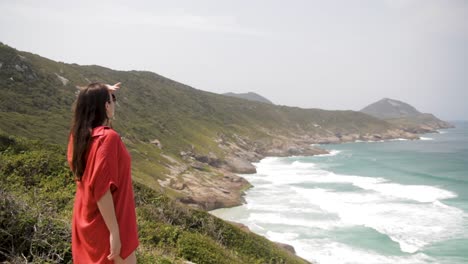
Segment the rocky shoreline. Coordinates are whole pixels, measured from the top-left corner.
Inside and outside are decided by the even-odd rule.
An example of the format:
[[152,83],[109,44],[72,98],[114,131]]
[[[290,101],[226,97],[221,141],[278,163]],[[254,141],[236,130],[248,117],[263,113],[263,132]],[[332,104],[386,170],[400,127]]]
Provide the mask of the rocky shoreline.
[[265,142],[251,140],[237,136],[232,140],[227,140],[221,135],[217,140],[218,146],[228,154],[224,157],[218,157],[214,154],[200,155],[193,150],[179,153],[185,162],[172,161],[174,165],[170,169],[173,175],[164,181],[160,181],[161,186],[172,189],[180,194],[179,201],[192,207],[208,211],[220,208],[227,208],[236,206],[246,203],[243,196],[245,190],[251,187],[250,183],[238,174],[247,174],[256,173],[255,167],[252,163],[257,162],[266,157],[309,156],[324,154],[328,154],[328,151],[315,146],[315,144],[333,144],[360,141],[377,141],[401,138],[412,140],[419,139],[418,135],[398,129],[392,129],[384,133],[350,134],[308,135],[298,135],[287,137],[280,135],[273,135],[272,140]]

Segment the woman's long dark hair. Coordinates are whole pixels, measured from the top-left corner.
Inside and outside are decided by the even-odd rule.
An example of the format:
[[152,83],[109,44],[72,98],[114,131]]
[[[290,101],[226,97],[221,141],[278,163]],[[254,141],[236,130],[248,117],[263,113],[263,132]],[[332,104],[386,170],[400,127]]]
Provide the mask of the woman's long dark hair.
[[93,128],[103,125],[109,119],[106,110],[106,102],[110,102],[110,97],[108,89],[106,85],[102,83],[92,83],[80,91],[74,107],[74,114],[70,134],[73,140],[72,170],[77,181],[81,181],[86,166],[87,154],[91,140],[91,135]]

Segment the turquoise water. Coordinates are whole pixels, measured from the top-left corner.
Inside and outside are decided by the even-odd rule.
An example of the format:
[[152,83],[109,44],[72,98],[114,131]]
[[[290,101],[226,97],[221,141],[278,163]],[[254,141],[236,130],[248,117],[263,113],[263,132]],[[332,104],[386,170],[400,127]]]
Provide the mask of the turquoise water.
[[266,158],[256,164],[257,173],[243,176],[255,186],[246,193],[247,204],[237,207],[212,211],[216,215],[222,218],[243,223],[253,231],[273,240],[293,245],[298,255],[316,263],[468,263],[468,122],[456,122],[456,129],[442,130],[440,134],[427,134],[422,136],[422,140],[412,141],[399,140],[382,142],[362,142],[320,146],[329,150],[332,154],[309,157]]

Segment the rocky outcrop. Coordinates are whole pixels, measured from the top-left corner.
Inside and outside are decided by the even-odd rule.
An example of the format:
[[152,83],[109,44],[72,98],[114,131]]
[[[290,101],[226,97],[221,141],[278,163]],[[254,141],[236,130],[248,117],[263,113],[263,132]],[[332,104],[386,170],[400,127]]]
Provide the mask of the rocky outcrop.
[[183,185],[177,185],[183,188],[179,191],[186,196],[178,198],[179,201],[193,207],[205,210],[213,210],[219,208],[226,208],[236,206],[246,202],[243,197],[243,190],[248,188],[250,185],[245,179],[236,175],[225,172],[225,175],[209,181],[201,180],[200,174],[192,173],[184,175],[185,179]]
[[166,189],[171,189],[177,193],[176,199],[183,203],[192,207],[199,208],[205,210],[211,210],[220,208],[237,206],[245,202],[243,196],[243,191],[251,186],[247,180],[233,173],[220,168],[212,167],[195,159],[187,158],[183,163],[172,158],[171,165],[169,166],[170,172],[165,180],[159,180],[159,184]]
[[288,244],[281,243],[279,242],[275,242],[275,244],[284,249],[288,251],[293,254],[296,254],[294,247]]
[[231,157],[227,157],[225,161],[226,163],[224,167],[228,170],[234,173],[247,174],[257,173],[256,172],[256,168],[247,160],[239,157],[229,156]]
[[63,86],[66,86],[69,82],[69,80],[62,76],[56,73],[55,74],[60,81],[62,82]]
[[38,80],[38,76],[31,65],[29,59],[24,56],[17,54],[12,55],[8,61],[1,62],[1,68],[2,73],[7,74],[12,76],[9,79],[13,81],[20,80],[25,81],[29,81],[29,82]]
[[156,146],[160,149],[162,149],[162,145],[160,141],[157,139],[153,139],[155,140],[150,141],[150,143]]

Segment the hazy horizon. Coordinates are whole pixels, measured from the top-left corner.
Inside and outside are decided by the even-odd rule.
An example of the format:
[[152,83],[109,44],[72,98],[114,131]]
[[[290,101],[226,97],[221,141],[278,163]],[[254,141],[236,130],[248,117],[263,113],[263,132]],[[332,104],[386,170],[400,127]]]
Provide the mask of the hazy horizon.
[[175,2],[155,1],[91,1],[65,2],[53,0],[43,1],[1,0],[0,5],[3,14],[0,18],[0,41],[19,50],[28,51],[53,60],[84,65],[94,64],[117,70],[148,70],[198,89],[218,93],[240,93],[255,92],[276,104],[309,108],[320,108],[330,110],[358,110],[383,98],[390,98],[406,102],[422,112],[434,114],[443,120],[468,120],[468,107],[465,101],[468,96],[468,1],[415,0],[305,1],[262,1],[179,1]]

